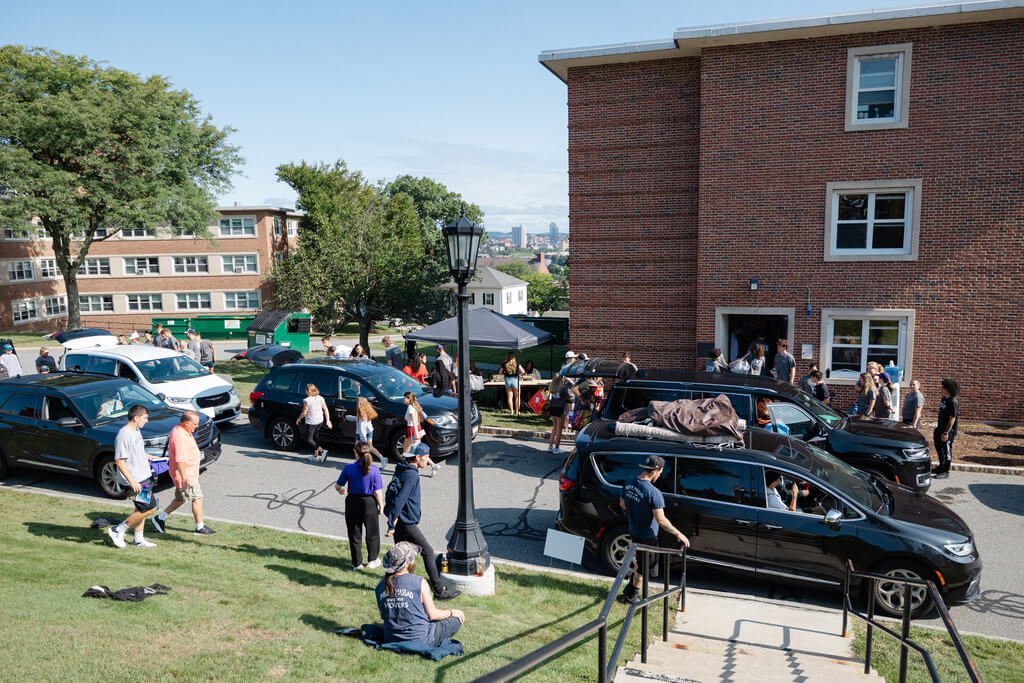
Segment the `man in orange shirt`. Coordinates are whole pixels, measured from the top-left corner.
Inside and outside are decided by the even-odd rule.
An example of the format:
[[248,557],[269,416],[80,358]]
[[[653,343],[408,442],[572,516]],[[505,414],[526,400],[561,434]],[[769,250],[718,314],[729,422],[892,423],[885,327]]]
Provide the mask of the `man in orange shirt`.
[[169,470],[175,489],[174,500],[157,517],[151,517],[155,528],[162,534],[165,529],[165,521],[168,515],[186,502],[190,502],[195,522],[195,533],[201,535],[215,534],[214,530],[203,524],[202,493],[199,481],[201,454],[193,434],[199,424],[200,419],[199,414],[193,411],[186,411],[182,416],[179,424],[172,429],[168,437],[168,462]]

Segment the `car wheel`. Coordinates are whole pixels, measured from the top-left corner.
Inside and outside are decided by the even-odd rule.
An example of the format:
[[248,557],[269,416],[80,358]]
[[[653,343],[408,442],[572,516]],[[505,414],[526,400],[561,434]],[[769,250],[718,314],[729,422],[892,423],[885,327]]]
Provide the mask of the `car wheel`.
[[117,466],[112,455],[107,455],[100,458],[95,468],[95,478],[100,488],[107,497],[115,499],[122,499],[127,496],[128,488],[119,483]]
[[628,529],[624,526],[608,528],[605,532],[601,547],[601,560],[607,570],[613,574],[617,574],[632,542]]
[[389,438],[388,443],[388,449],[387,457],[395,462],[400,462],[404,453],[405,429],[396,429]]
[[6,459],[6,457],[1,449],[0,452],[0,478],[6,477],[9,471]]
[[[875,581],[871,596],[875,601],[876,609],[888,616],[902,617],[904,605],[904,589],[901,583],[879,579]],[[871,572],[885,575],[894,579],[935,580],[931,573],[913,561],[891,561],[878,566]],[[915,618],[925,614],[931,609],[931,599],[925,586],[910,585],[911,616]]]
[[277,417],[271,423],[269,429],[269,435],[273,443],[279,448],[283,450],[293,450],[296,446],[298,433],[296,424],[287,418]]

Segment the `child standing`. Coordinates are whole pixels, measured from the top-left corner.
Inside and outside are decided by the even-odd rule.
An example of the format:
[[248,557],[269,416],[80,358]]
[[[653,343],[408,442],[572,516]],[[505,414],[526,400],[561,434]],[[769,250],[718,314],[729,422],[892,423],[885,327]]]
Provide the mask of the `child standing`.
[[357,399],[356,412],[356,444],[365,442],[368,445],[370,453],[381,461],[380,468],[386,467],[388,463],[388,459],[379,452],[373,445],[373,425],[372,421],[378,417],[377,413],[367,399],[361,397]]
[[[404,393],[403,401],[407,407],[405,417],[407,427],[406,431],[405,448],[405,453],[411,453],[416,445],[420,443],[421,439],[426,435],[422,427],[423,411],[414,393],[410,391]],[[432,477],[438,472],[439,466],[428,455],[427,463],[430,468]]]

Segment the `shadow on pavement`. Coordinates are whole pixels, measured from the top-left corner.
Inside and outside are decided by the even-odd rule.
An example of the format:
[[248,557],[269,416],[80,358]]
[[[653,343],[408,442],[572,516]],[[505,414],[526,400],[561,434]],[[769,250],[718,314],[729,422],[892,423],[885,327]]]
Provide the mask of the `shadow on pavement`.
[[980,483],[970,484],[969,489],[979,502],[994,510],[1024,516],[1024,481],[1020,484],[998,484]]
[[988,590],[982,592],[975,600],[967,604],[966,608],[972,611],[981,613],[992,614],[1015,619],[1024,619],[1024,596],[1018,594],[997,590]]

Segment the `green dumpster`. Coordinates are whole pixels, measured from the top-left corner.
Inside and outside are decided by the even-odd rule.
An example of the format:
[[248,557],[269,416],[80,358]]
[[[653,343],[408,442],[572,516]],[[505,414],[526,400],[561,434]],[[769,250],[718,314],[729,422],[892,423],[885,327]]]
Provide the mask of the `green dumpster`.
[[178,317],[170,318],[162,317],[158,318],[154,317],[152,320],[152,324],[155,336],[155,328],[158,323],[165,328],[169,329],[174,337],[180,340],[186,338],[186,330],[190,328],[191,324],[191,319],[187,317]]
[[222,314],[218,315],[202,315],[191,318],[192,327],[205,339],[241,339],[247,337],[247,329],[257,316],[250,314]]
[[248,339],[247,344],[248,348],[264,344],[278,344],[292,348],[305,354],[309,354],[309,346],[311,326],[311,317],[309,313],[293,312],[282,310],[264,310],[249,325],[247,331]]

